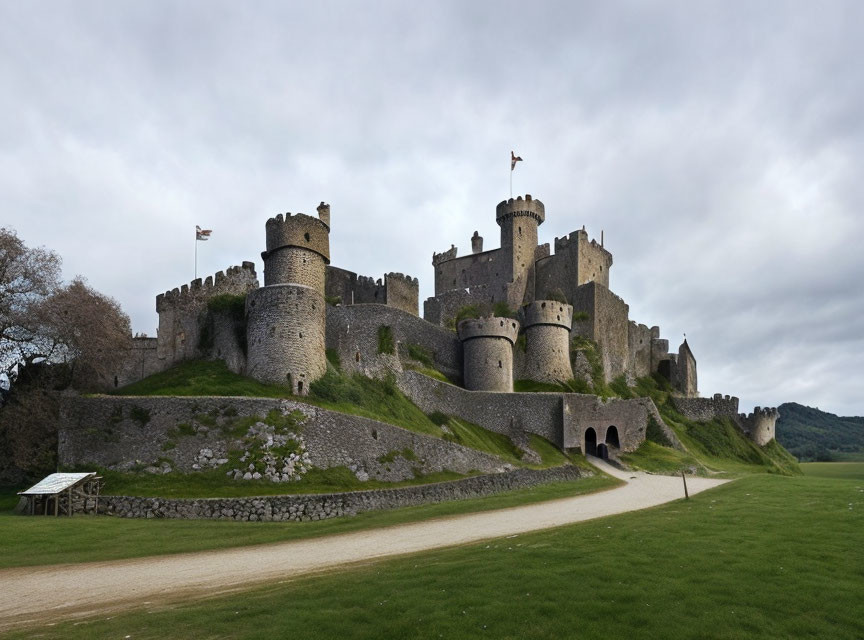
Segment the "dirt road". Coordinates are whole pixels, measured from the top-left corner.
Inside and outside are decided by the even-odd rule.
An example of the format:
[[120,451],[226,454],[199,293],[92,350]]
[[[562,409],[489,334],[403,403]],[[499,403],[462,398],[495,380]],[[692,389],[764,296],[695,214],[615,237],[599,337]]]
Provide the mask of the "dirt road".
[[[494,511],[464,515],[353,533],[296,541],[224,550],[106,562],[0,570],[0,630],[63,617],[77,617],[151,603],[210,595],[257,583],[290,578],[343,565],[528,532],[649,507],[683,497],[682,478],[623,472],[601,462],[591,460],[605,471],[627,481],[626,485],[605,492]],[[690,495],[723,484],[724,480],[688,477]]]

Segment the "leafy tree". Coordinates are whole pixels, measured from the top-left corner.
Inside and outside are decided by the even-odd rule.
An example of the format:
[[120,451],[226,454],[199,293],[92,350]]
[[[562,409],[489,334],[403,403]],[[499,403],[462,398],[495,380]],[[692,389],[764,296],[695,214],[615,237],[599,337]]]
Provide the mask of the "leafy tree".
[[14,477],[10,469],[23,470],[28,476],[52,470],[56,463],[56,444],[58,405],[56,392],[70,388],[92,390],[106,385],[128,356],[131,336],[129,319],[117,302],[89,287],[81,276],[64,285],[60,280],[60,258],[55,252],[42,248],[28,248],[12,229],[0,228],[0,459],[0,476]]

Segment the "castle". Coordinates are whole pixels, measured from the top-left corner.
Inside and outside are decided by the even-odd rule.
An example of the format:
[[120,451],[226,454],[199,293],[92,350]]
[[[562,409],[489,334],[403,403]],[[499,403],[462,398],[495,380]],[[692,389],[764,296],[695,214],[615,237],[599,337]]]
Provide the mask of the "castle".
[[[373,377],[395,375],[400,388],[424,411],[442,411],[507,435],[528,452],[528,434],[542,435],[562,448],[578,448],[587,453],[633,451],[644,439],[649,420],[657,420],[673,443],[678,442],[649,399],[601,399],[589,393],[567,393],[563,384],[575,379],[588,391],[597,383],[622,378],[627,384],[652,373],[666,377],[677,392],[676,404],[685,415],[703,419],[727,415],[760,446],[773,439],[776,410],[757,408],[751,415],[738,414],[738,399],[727,396],[698,397],[696,361],[686,340],[673,353],[658,329],[629,320],[629,306],[609,289],[612,254],[582,228],[550,244],[538,244],[538,228],[545,220],[545,205],[529,195],[498,203],[495,216],[501,231],[500,248],[484,251],[482,238],[474,232],[471,255],[458,256],[456,248],[433,254],[434,295],[425,301],[420,319],[418,279],[392,272],[377,280],[330,265],[330,206],[321,202],[315,216],[300,213],[277,215],[265,223],[264,282],[261,287],[251,261],[157,296],[158,337],[137,337],[126,367],[113,378],[115,388],[192,358],[222,359],[232,371],[269,383],[287,385],[295,396],[304,396],[327,369],[327,352],[337,355],[343,370]],[[561,388],[560,392],[514,394],[514,381],[531,381]],[[423,374],[415,359],[418,352],[425,353],[436,370],[459,384],[448,384]]]

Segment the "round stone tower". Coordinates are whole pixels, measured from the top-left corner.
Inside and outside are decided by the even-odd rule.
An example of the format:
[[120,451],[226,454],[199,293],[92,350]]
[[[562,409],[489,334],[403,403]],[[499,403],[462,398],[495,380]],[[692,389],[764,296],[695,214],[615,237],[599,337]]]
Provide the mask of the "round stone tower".
[[570,360],[569,345],[573,311],[572,306],[551,300],[539,300],[523,307],[523,319],[526,337],[524,368],[523,376],[532,380],[551,383],[569,381],[573,376]]
[[280,214],[266,222],[266,249],[263,253],[265,286],[251,292],[246,300],[248,354],[247,369],[250,376],[263,382],[289,385],[294,394],[307,395],[310,384],[326,372],[325,337],[325,319],[326,307],[324,297],[326,266],[329,262],[330,208],[322,202],[318,209],[318,218],[302,214]]
[[501,229],[501,255],[503,259],[502,267],[507,289],[507,303],[514,308],[534,300],[534,274],[535,254],[538,244],[538,226],[545,221],[545,207],[541,201],[533,199],[531,194],[500,202],[496,209],[496,221]]
[[519,332],[519,322],[510,318],[492,316],[478,319],[466,319],[459,323],[458,332],[463,344],[464,382],[466,389],[473,390],[504,392],[513,392],[513,348]]

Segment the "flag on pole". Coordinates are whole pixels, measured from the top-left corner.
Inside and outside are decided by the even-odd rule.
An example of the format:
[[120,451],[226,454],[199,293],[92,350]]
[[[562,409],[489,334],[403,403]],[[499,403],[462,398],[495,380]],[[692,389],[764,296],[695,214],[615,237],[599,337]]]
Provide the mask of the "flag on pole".
[[203,229],[199,226],[196,225],[196,240],[201,241],[207,241],[212,233],[212,230]]
[[514,152],[511,149],[511,172],[515,169],[516,163],[523,160],[520,156],[516,156]]

